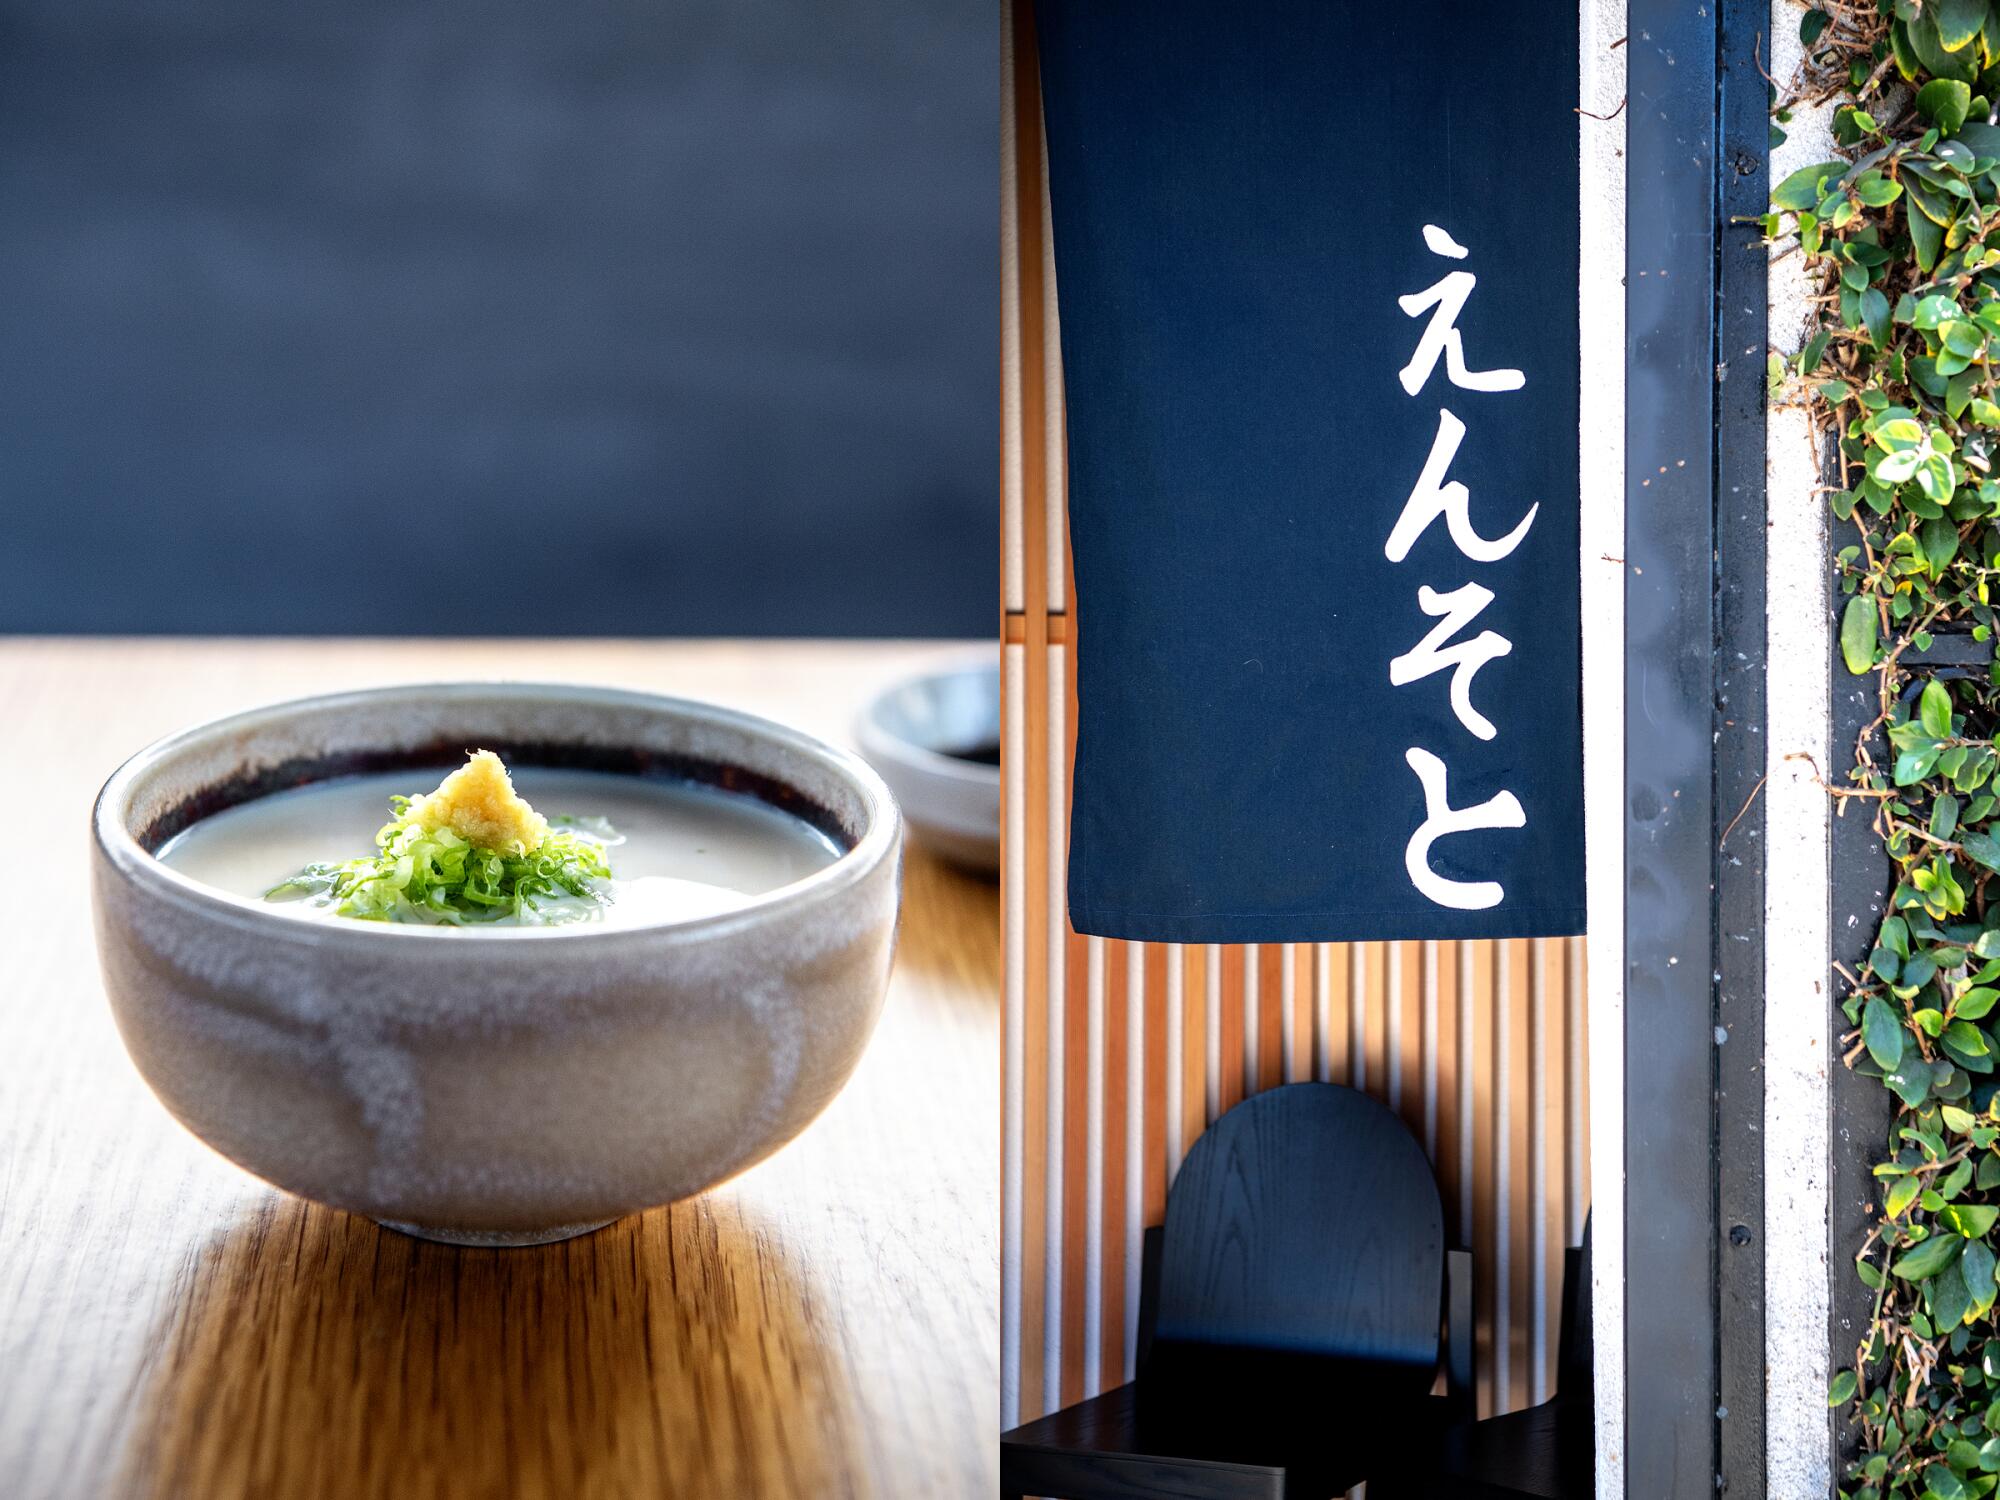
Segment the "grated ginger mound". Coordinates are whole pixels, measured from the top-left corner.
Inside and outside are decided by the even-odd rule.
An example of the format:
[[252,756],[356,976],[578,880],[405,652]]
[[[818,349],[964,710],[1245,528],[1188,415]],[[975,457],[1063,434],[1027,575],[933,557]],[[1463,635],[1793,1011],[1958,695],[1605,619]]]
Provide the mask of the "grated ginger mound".
[[550,830],[547,821],[516,793],[504,764],[491,750],[472,751],[465,765],[451,773],[433,792],[413,798],[400,820],[405,825],[431,830],[447,829],[476,847],[524,856],[537,851]]

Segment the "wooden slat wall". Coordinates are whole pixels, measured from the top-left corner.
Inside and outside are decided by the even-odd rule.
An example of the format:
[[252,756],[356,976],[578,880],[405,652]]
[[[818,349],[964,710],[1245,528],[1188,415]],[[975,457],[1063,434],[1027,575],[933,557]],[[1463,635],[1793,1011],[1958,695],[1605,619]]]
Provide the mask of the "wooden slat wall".
[[1553,1386],[1564,1246],[1579,1239],[1589,1191],[1582,940],[1252,945],[1142,945],[1078,936],[1065,917],[1067,799],[1075,713],[1059,352],[1030,6],[1006,3],[1003,30],[1003,569],[1005,1072],[1003,1152],[1003,1417],[1008,1426],[1130,1378],[1141,1228],[1161,1221],[1167,1188],[1186,1149],[1216,1115],[1257,1089],[1313,1077],[1363,1087],[1399,1111],[1432,1154],[1444,1190],[1449,1234],[1478,1253],[1480,1412],[1508,1411],[1545,1398]]

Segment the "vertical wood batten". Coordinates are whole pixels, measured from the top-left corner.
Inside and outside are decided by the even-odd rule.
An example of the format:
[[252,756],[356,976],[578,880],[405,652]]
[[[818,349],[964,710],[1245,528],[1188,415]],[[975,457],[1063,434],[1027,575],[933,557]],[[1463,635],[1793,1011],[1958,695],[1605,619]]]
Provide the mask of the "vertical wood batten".
[[1027,1162],[1024,1125],[1027,1116],[1026,1071],[1026,953],[1025,868],[1022,857],[1026,818],[1023,769],[1026,763],[1022,684],[1024,647],[1009,644],[1002,647],[1003,801],[1002,833],[1009,857],[1003,860],[1002,888],[1004,1101],[1003,1142],[1002,1300],[1001,1315],[1003,1428],[1021,1421],[1021,1346],[1025,1179]]
[[1242,1092],[1239,1098],[1255,1094],[1261,1087],[1261,1047],[1263,1002],[1262,971],[1262,947],[1252,944],[1244,947],[1242,960],[1243,1038],[1240,1049],[1242,1060]]
[[1367,1053],[1368,1008],[1367,995],[1369,956],[1366,944],[1347,944],[1348,960],[1347,1014],[1348,1026],[1347,1051],[1347,1075],[1343,1081],[1352,1087],[1365,1090],[1368,1084]]
[[1202,1121],[1204,1127],[1221,1114],[1222,1075],[1223,987],[1223,950],[1220,945],[1208,944],[1203,949],[1204,979],[1205,1059]]
[[1190,944],[1182,946],[1185,969],[1184,1006],[1190,1014],[1184,1028],[1186,1048],[1184,1057],[1182,1131],[1178,1146],[1178,1161],[1205,1127],[1209,1116],[1207,1055],[1208,1017],[1211,1009],[1208,980],[1210,966],[1208,945]]
[[1129,1052],[1135,1044],[1143,1045],[1142,1020],[1130,1016],[1129,966],[1137,958],[1137,950],[1125,942],[1105,941],[1103,1090],[1105,1099],[1102,1120],[1103,1160],[1099,1190],[1102,1219],[1102,1253],[1099,1284],[1100,1332],[1086,1381],[1091,1395],[1122,1381],[1126,1320],[1123,1287],[1134,1266],[1126,1254],[1126,1225],[1131,1215],[1131,1116],[1136,1095],[1130,1086]]
[[1402,998],[1404,971],[1404,943],[1383,943],[1385,964],[1383,972],[1384,1022],[1384,1069],[1387,1103],[1392,1110],[1400,1112],[1402,1107],[1402,1061],[1403,1055]]
[[1066,716],[1066,686],[1063,680],[1060,647],[1045,647],[1043,738],[1048,765],[1044,809],[1044,926],[1047,1074],[1046,1107],[1048,1149],[1043,1171],[1046,1194],[1043,1329],[1044,1391],[1060,1405],[1063,1369],[1063,1301],[1066,1237],[1069,1225],[1065,1190],[1070,1126],[1067,1092],[1069,1068],[1066,921],[1062,899],[1066,831],[1060,818],[1061,798],[1057,788],[1064,758],[1062,725]]
[[1299,950],[1296,945],[1288,943],[1282,946],[1281,1009],[1281,1066],[1283,1081],[1287,1083],[1299,1081],[1298,1064],[1298,987]]
[[[1066,865],[1069,791],[1073,779],[1076,709],[1074,633],[1067,648],[1051,647],[1052,657],[1061,662],[1061,690],[1054,700],[1063,713],[1057,742],[1061,749],[1061,774],[1051,787],[1052,848],[1059,842],[1064,848],[1050,879],[1062,896],[1052,907],[1052,923],[1060,922],[1068,1002],[1066,1041],[1071,1057],[1083,1057],[1086,1051],[1089,1000],[1087,939],[1073,931],[1067,918]],[[1066,1404],[1082,1398],[1085,1390],[1085,1301],[1096,1265],[1086,1260],[1081,1237],[1072,1233],[1064,1243],[1064,1284],[1077,1290],[1065,1299],[1062,1401]],[[1086,1187],[1088,1172],[1084,1131],[1071,1130],[1067,1143],[1065,1217],[1073,1224],[1087,1212]],[[1074,1117],[1087,1112],[1087,1078],[1072,1075],[1068,1080],[1066,1107]]]
[[1062,368],[1060,355],[1059,306],[1055,274],[1052,222],[1047,190],[1046,139],[1040,139],[1041,237],[1042,284],[1046,290],[1042,302],[1042,343],[1043,433],[1046,514],[1044,544],[1048,609],[1054,614],[1068,611],[1068,555],[1066,543],[1066,463]]
[[1084,1395],[1096,1395],[1102,1358],[1102,1286],[1105,1251],[1103,1199],[1105,1155],[1105,964],[1104,939],[1087,939],[1087,1075],[1085,1137],[1086,1214],[1083,1245],[1082,1330]]
[[[1163,949],[1167,991],[1167,1022],[1165,1055],[1162,1068],[1178,1068],[1186,1054],[1184,985],[1185,981],[1185,960],[1181,944],[1166,944]],[[1185,1090],[1171,1076],[1164,1085],[1165,1111],[1165,1174],[1170,1188],[1183,1153]]]
[[1016,71],[1013,0],[1002,0],[1000,106],[1001,495],[1002,721],[1003,755],[1002,795],[1003,1089],[1002,1179],[1001,1416],[1003,1430],[1021,1420],[1021,1336],[1026,1153],[1024,1140],[1026,1039],[1025,884],[1022,880],[1026,798],[1021,769],[1025,763],[1021,647],[1010,643],[1005,616],[1017,616],[1026,608],[1022,580],[1022,519],[1020,289],[1012,269],[1018,261]]
[[1145,1149],[1154,1109],[1145,1081],[1153,1056],[1149,1049],[1154,1030],[1148,1015],[1148,954],[1145,945],[1127,944],[1126,1000],[1127,1038],[1125,1194],[1123,1291],[1124,1311],[1119,1348],[1121,1379],[1131,1379],[1136,1372],[1134,1356],[1141,1282],[1143,1228],[1147,1220],[1146,1183],[1149,1154]]
[[1000,216],[1001,252],[1001,498],[1002,502],[1001,595],[1003,613],[1019,614],[1025,611],[1023,511],[1021,316],[1021,289],[1013,270],[1019,260],[1019,218],[1015,199],[1020,187],[1017,156],[1015,23],[1012,0],[1002,0],[1001,57],[1001,193]]

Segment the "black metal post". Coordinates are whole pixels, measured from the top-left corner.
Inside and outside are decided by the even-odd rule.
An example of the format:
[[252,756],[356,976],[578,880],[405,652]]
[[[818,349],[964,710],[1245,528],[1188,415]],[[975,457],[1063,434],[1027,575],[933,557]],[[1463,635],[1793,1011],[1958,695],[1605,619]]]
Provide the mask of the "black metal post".
[[1712,8],[1665,0],[1633,0],[1628,9],[1626,511],[1625,1041],[1626,1471],[1628,1492],[1655,1500],[1690,1500],[1715,1494],[1719,1477],[1716,1092],[1718,1086],[1717,861],[1718,570],[1717,484],[1718,18]]

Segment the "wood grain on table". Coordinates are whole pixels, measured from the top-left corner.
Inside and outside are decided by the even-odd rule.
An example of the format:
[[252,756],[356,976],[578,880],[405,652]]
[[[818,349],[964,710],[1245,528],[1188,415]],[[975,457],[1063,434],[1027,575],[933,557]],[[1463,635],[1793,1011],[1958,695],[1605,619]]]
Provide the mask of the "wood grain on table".
[[0,1486],[8,1497],[606,1497],[987,1497],[997,1490],[998,919],[996,890],[910,851],[895,981],[877,1034],[852,1082],[821,1118],[778,1155],[708,1195],[545,1248],[483,1252],[422,1243],[276,1192],[190,1137],[153,1099],[125,1056],[99,985],[87,908],[86,831],[90,799],[117,762],[162,733],[254,703],[391,681],[502,677],[608,683],[725,702],[843,740],[866,691],[942,650],[934,645],[827,642],[451,642],[0,639],[0,773],[16,873],[0,904]]

